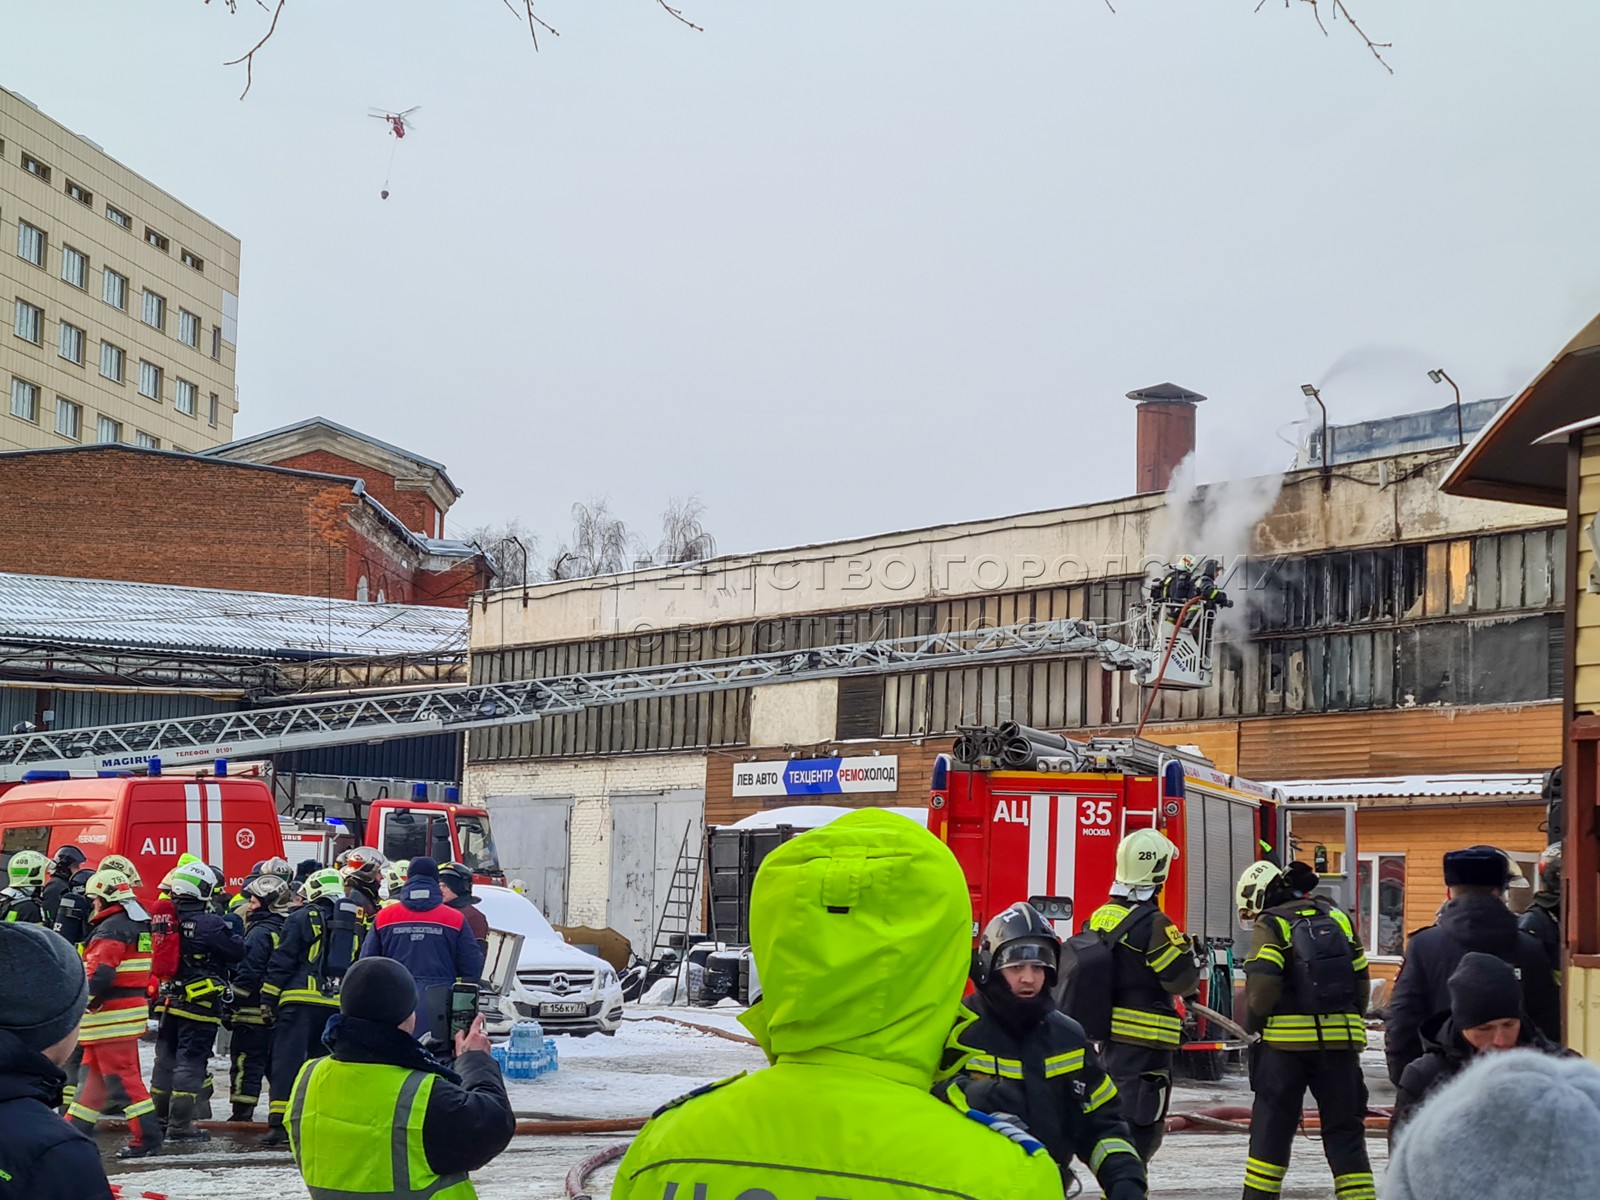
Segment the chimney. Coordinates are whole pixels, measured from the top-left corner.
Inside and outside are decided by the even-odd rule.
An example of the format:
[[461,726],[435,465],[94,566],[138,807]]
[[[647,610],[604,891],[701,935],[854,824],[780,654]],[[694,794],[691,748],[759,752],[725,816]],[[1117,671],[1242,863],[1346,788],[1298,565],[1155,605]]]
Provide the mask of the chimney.
[[1176,467],[1195,449],[1195,405],[1207,397],[1168,382],[1128,393],[1126,397],[1137,402],[1136,493],[1143,494],[1166,491]]

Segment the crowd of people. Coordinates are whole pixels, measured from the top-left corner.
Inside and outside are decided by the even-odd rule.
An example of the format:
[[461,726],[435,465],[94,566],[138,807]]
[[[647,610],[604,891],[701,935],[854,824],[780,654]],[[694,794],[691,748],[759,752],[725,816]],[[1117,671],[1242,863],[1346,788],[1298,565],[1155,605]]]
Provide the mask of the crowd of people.
[[[1026,902],[994,916],[973,945],[971,895],[950,849],[903,816],[866,809],[785,843],[765,859],[753,885],[749,926],[762,989],[742,1018],[768,1057],[770,1068],[697,1090],[655,1114],[622,1158],[612,1196],[811,1195],[900,1198],[912,1192],[998,1200],[1058,1200],[1078,1194],[1077,1161],[1109,1200],[1143,1200],[1168,1117],[1174,1057],[1201,989],[1199,949],[1160,907],[1177,848],[1157,830],[1134,831],[1119,848],[1112,898],[1068,938]],[[481,975],[486,934],[466,868],[417,858],[401,868],[362,846],[330,868],[265,861],[230,899],[204,862],[179,862],[146,910],[131,862],[106,858],[82,880],[82,855],[12,856],[0,940],[0,1197],[104,1198],[110,1194],[89,1134],[102,1112],[119,1111],[129,1124],[128,1158],[207,1135],[195,1122],[210,1109],[209,1057],[220,1029],[231,1031],[233,1118],[252,1117],[267,1081],[270,1144],[288,1144],[312,1195],[473,1197],[470,1175],[507,1146],[516,1124],[480,1021],[444,1037],[438,994]],[[1442,1200],[1481,1191],[1506,1199],[1592,1194],[1600,1184],[1600,1070],[1559,1045],[1559,978],[1540,921],[1555,914],[1559,854],[1547,855],[1540,902],[1520,921],[1504,903],[1513,865],[1501,850],[1477,845],[1444,856],[1448,897],[1434,925],[1413,935],[1386,1014],[1388,1068],[1397,1090],[1385,1200]],[[1280,1198],[1308,1092],[1315,1103],[1336,1200],[1378,1200],[1366,1129],[1369,966],[1357,930],[1306,863],[1258,860],[1235,888],[1240,919],[1250,927],[1243,1023],[1253,1101],[1242,1198]],[[147,1093],[137,1059],[152,978],[158,979],[156,1066]]]

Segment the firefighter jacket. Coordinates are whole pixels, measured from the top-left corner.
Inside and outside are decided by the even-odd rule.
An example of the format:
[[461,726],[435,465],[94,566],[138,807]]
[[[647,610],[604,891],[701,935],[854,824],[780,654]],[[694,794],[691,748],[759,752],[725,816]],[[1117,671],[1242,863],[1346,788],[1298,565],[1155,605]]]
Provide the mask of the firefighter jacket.
[[44,916],[44,923],[48,924],[54,921],[57,907],[61,898],[71,887],[71,875],[53,874],[43,887],[40,894],[40,903]]
[[[1298,897],[1267,909],[1255,922],[1251,950],[1244,967],[1246,976],[1247,1026],[1251,1032],[1260,1032],[1264,1043],[1284,1051],[1359,1050],[1366,1046],[1365,1014],[1370,994],[1370,978],[1367,957],[1347,915],[1320,896]],[[1351,998],[1344,1004],[1319,1003],[1303,979],[1304,965],[1292,947],[1294,925],[1320,916],[1330,918],[1344,935],[1345,965],[1355,979],[1339,981]]]
[[181,943],[178,971],[168,987],[167,1013],[195,1021],[220,1024],[222,999],[227,990],[227,974],[230,967],[242,958],[243,941],[225,919],[210,911],[206,903],[183,897],[175,901]]
[[1540,890],[1534,894],[1530,906],[1520,917],[1518,923],[1520,929],[1534,936],[1545,950],[1552,971],[1559,975],[1561,968],[1561,951],[1562,943],[1560,921],[1561,897],[1558,891]]
[[90,920],[90,933],[83,952],[90,1002],[80,1027],[80,1042],[87,1044],[123,1038],[140,1038],[145,1032],[148,1014],[147,989],[150,979],[152,941],[148,921],[132,917],[121,904],[104,908]]
[[1516,916],[1493,894],[1469,893],[1450,900],[1442,907],[1436,925],[1414,932],[1406,946],[1404,962],[1394,983],[1385,1017],[1385,1046],[1390,1080],[1398,1084],[1406,1066],[1422,1054],[1420,1028],[1427,1019],[1451,1008],[1447,981],[1467,952],[1478,951],[1496,956],[1516,968],[1522,984],[1524,1013],[1547,1038],[1558,1041],[1561,1036],[1561,1009],[1559,987],[1544,950],[1534,936],[1519,929]]
[[477,1195],[466,1173],[484,1166],[507,1147],[515,1131],[515,1117],[495,1062],[487,1052],[468,1052],[455,1059],[452,1071],[427,1054],[411,1036],[394,1027],[341,1014],[331,1018],[323,1037],[332,1054],[311,1060],[298,1072],[285,1118],[291,1149],[311,1196],[353,1200],[363,1197],[429,1197],[433,1200],[467,1200]]
[[258,909],[245,915],[244,953],[233,975],[233,1020],[236,1024],[259,1025],[267,1022],[261,1011],[262,991],[269,963],[281,939],[285,921],[285,915],[268,909]]
[[328,981],[340,978],[354,960],[354,942],[347,962],[333,963],[329,961],[335,905],[333,898],[324,897],[291,912],[285,920],[276,949],[272,952],[260,991],[263,1001],[270,1005],[307,1004],[336,1009],[339,1004],[337,989]]
[[9,887],[0,891],[0,921],[36,924],[44,923],[44,913],[38,890],[32,893]]
[[0,1169],[0,1200],[110,1200],[112,1194],[94,1142],[54,1111],[61,1103],[66,1077],[62,1069],[22,1043],[10,1030],[0,1030]]
[[1198,989],[1199,971],[1189,940],[1153,900],[1137,901],[1114,899],[1094,912],[1088,923],[1088,929],[1107,934],[1131,917],[1112,949],[1114,981],[1110,1034],[1112,1042],[1174,1050],[1182,1041],[1182,1029],[1174,998],[1192,995]]
[[[1448,1012],[1437,1014],[1424,1022],[1419,1034],[1424,1053],[1405,1067],[1397,1089],[1389,1130],[1389,1141],[1393,1144],[1401,1129],[1425,1099],[1466,1067],[1478,1053],[1460,1034]],[[1580,1057],[1576,1053],[1547,1039],[1530,1022],[1523,1020],[1516,1047],[1535,1050],[1560,1057]]]
[[779,847],[765,860],[754,884],[750,914],[752,951],[761,965],[762,997],[740,1018],[764,1049],[771,1067],[703,1089],[659,1111],[638,1135],[618,1168],[612,1200],[650,1200],[697,1195],[723,1200],[744,1193],[794,1200],[831,1196],[863,1200],[900,1200],[914,1194],[987,1200],[1062,1200],[1062,1181],[1055,1165],[1036,1142],[1025,1147],[931,1095],[949,1032],[962,1014],[961,996],[971,959],[972,921],[969,891],[952,853],[926,830],[892,813],[861,809]]
[[1145,1165],[1131,1141],[1129,1129],[1117,1103],[1117,1087],[1102,1069],[1081,1025],[1051,1008],[1027,1032],[1020,1032],[985,994],[977,992],[964,1002],[978,1019],[952,1033],[952,1046],[970,1054],[960,1074],[939,1092],[960,1111],[969,1106],[991,1113],[1007,1113],[1019,1117],[1055,1160],[1066,1189],[1072,1177],[1070,1164],[1074,1155],[1090,1167],[1103,1191],[1117,1200],[1119,1191],[1145,1196]]

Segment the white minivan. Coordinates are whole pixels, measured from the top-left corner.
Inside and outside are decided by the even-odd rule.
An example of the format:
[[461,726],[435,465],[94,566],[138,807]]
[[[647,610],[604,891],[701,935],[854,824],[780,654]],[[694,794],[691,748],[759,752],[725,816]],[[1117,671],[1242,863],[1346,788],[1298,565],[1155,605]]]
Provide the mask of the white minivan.
[[595,1032],[614,1034],[622,1022],[623,991],[615,971],[608,963],[565,942],[531,901],[509,888],[479,884],[472,889],[490,928],[524,936],[524,940],[512,987],[502,1003],[507,1020],[490,1026],[491,1035],[507,1033],[513,1020],[536,1019],[547,1032],[586,1036]]

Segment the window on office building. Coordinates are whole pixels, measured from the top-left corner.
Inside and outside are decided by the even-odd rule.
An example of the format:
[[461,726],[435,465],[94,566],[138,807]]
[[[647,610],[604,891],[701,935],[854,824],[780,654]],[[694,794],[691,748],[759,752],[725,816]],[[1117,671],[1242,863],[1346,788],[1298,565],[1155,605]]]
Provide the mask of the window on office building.
[[61,276],[62,280],[79,289],[86,289],[87,283],[88,261],[86,256],[70,246],[63,246],[61,250],[62,263]]
[[218,393],[214,392],[209,394],[208,405],[208,425],[213,428],[217,427],[219,414],[219,398]]
[[179,340],[191,347],[199,349],[201,321],[198,316],[180,308],[179,316],[178,333]]
[[65,183],[65,191],[70,198],[84,205],[93,207],[93,195],[86,189],[69,179]]
[[36,424],[38,416],[39,390],[37,386],[21,379],[13,378],[11,386],[11,415]]
[[142,305],[141,318],[146,324],[163,331],[165,320],[166,302],[163,297],[145,288],[142,295]]
[[194,383],[181,379],[175,379],[174,388],[175,406],[178,411],[186,415],[195,415],[197,411],[198,391],[197,387]]
[[16,336],[36,344],[42,344],[43,309],[19,298],[16,302],[14,329]]
[[124,381],[125,363],[125,353],[121,348],[105,341],[101,342],[100,375],[119,384]]
[[131,229],[131,218],[125,213],[110,205],[106,205],[106,218],[125,229]]
[[165,236],[146,226],[145,233],[145,239],[147,243],[164,252],[169,251],[169,241]]
[[98,417],[96,438],[99,443],[118,443],[122,441],[122,423],[104,415]]
[[160,449],[160,442],[158,438],[150,434],[143,431],[137,431],[135,437],[135,445],[142,448],[156,449]]
[[84,330],[62,320],[60,324],[59,339],[59,356],[79,366],[83,366],[86,340],[86,334]]
[[24,221],[18,221],[18,256],[38,266],[44,266],[46,249],[46,237],[44,231]]
[[21,165],[24,170],[34,175],[45,182],[49,182],[51,175],[51,169],[45,164],[32,155],[23,152],[21,159]]
[[159,401],[161,397],[162,371],[160,367],[147,361],[140,361],[138,390],[141,395]]
[[198,272],[203,272],[204,264],[202,259],[189,250],[183,249],[181,252],[181,260],[184,265]]
[[55,429],[57,434],[75,440],[81,439],[82,423],[82,407],[78,404],[58,395],[56,403]]
[[105,302],[120,310],[126,311],[128,299],[128,278],[109,268],[103,268],[103,298]]

